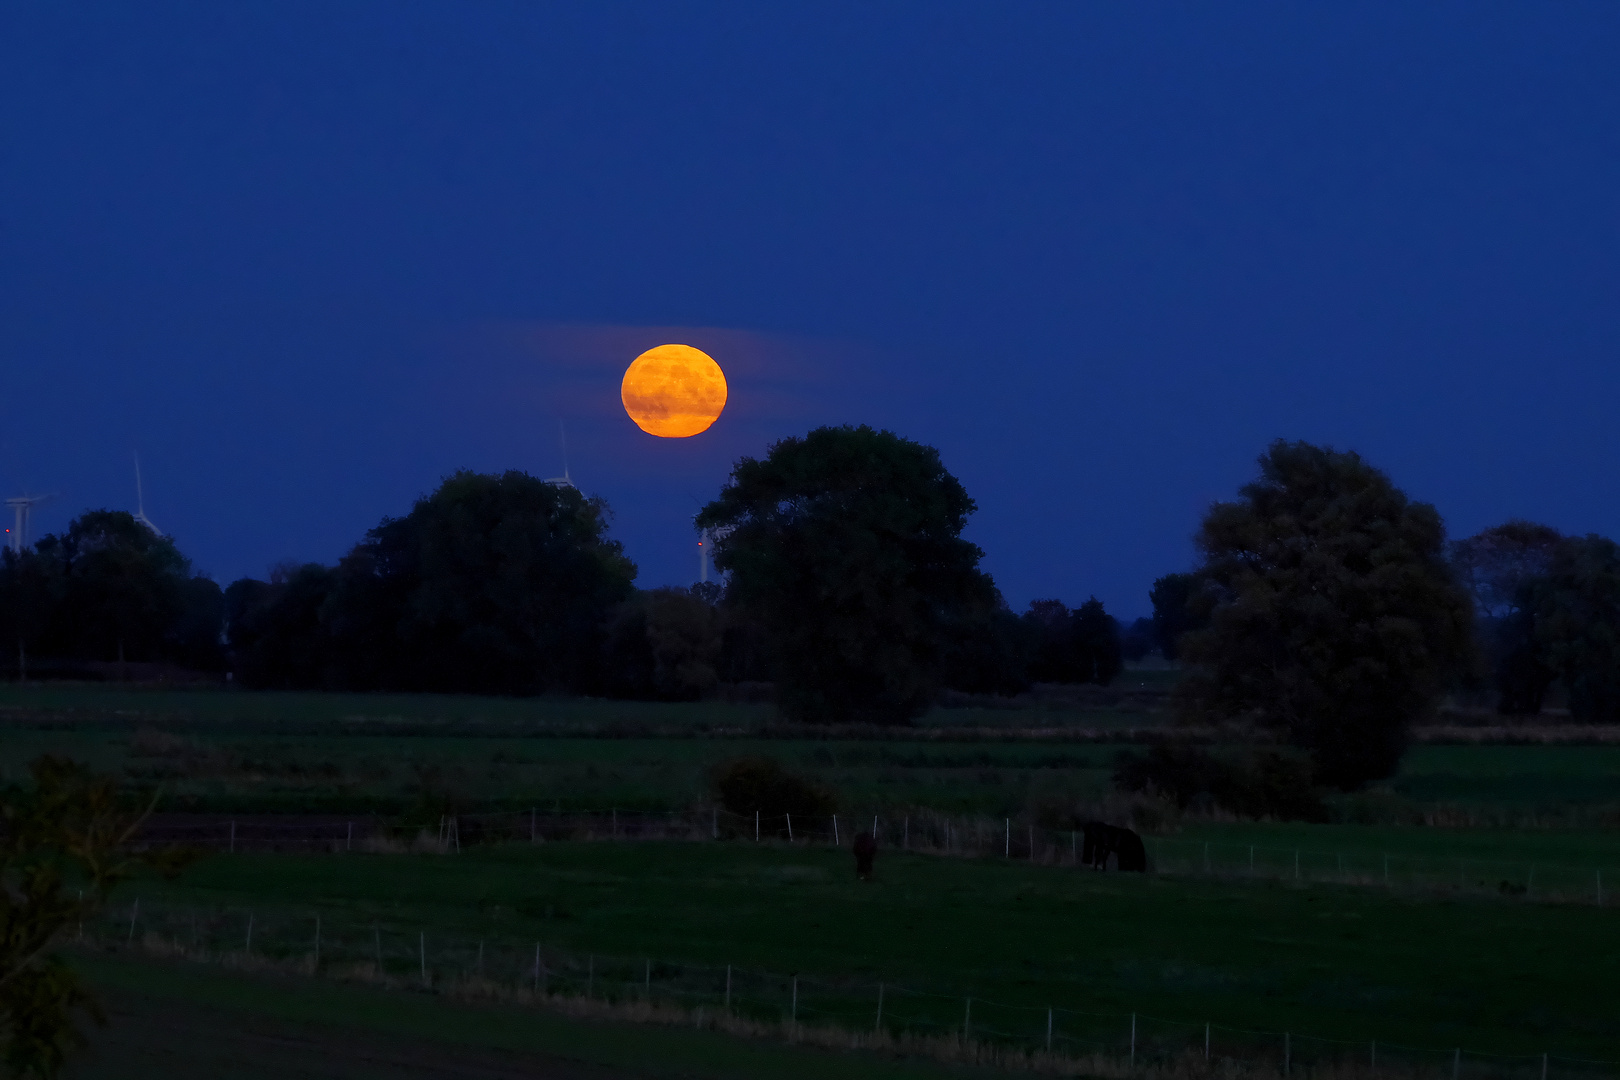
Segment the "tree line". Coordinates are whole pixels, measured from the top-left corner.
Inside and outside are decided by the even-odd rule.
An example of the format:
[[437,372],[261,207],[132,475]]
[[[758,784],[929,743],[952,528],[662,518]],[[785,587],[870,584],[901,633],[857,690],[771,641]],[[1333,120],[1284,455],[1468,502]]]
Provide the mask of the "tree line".
[[[1576,720],[1620,720],[1620,550],[1604,537],[1570,537],[1518,520],[1450,544],[1434,506],[1413,500],[1358,455],[1300,442],[1276,442],[1260,457],[1258,478],[1206,512],[1196,535],[1197,565],[1154,582],[1151,617],[1123,626],[1093,597],[1073,608],[1049,598],[1014,613],[980,564],[984,553],[961,535],[976,506],[933,448],[869,427],[840,426],[781,440],[762,458],[743,458],[696,522],[717,536],[715,560],[727,584],[640,590],[601,500],[521,474],[455,473],[401,517],[384,520],[334,565],[286,565],[223,589],[195,572],[173,544],[122,512],[93,511],[0,565],[0,623],[25,657],[161,661],[226,672],[243,685],[262,688],[578,694],[657,700],[700,699],[724,684],[770,683],[782,714],[799,722],[908,723],[946,690],[1016,695],[1037,682],[1110,684],[1127,661],[1156,650],[1185,668],[1175,705],[1187,723],[1246,725],[1293,749],[1315,783],[1349,790],[1392,773],[1411,727],[1446,693],[1493,701],[1506,714],[1536,713],[1554,683],[1561,682]],[[1153,784],[1208,774],[1208,763],[1182,761]],[[1272,783],[1293,765],[1250,761],[1244,768]]]

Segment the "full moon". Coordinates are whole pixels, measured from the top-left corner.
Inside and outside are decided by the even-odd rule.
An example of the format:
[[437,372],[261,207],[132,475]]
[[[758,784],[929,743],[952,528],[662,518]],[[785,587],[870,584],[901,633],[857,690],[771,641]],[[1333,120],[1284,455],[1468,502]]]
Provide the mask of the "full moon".
[[628,366],[621,385],[621,399],[628,415],[644,431],[657,437],[680,438],[696,435],[710,427],[723,411],[727,398],[727,386],[723,370],[710,356],[698,349],[682,344],[665,344],[644,352]]

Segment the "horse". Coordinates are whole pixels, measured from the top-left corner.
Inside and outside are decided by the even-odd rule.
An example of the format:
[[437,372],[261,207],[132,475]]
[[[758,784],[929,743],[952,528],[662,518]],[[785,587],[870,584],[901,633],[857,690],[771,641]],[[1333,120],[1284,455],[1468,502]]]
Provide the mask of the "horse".
[[876,841],[869,833],[860,832],[854,843],[853,848],[856,864],[856,873],[859,880],[870,881],[873,875],[873,866],[877,849]]
[[1146,856],[1145,847],[1140,836],[1130,829],[1112,826],[1101,822],[1089,822],[1082,825],[1084,840],[1081,863],[1102,870],[1106,869],[1108,857],[1112,855],[1116,856],[1118,869],[1122,871],[1146,872]]

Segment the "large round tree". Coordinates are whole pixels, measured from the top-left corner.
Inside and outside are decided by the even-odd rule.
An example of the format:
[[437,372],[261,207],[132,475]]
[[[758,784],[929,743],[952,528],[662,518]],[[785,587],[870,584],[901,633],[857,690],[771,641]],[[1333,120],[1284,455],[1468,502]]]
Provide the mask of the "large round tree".
[[1214,504],[1195,538],[1202,557],[1197,594],[1209,607],[1207,627],[1182,637],[1183,656],[1196,668],[1181,690],[1183,706],[1198,719],[1251,719],[1310,752],[1318,781],[1347,791],[1394,774],[1412,722],[1431,706],[1445,675],[1466,658],[1470,643],[1471,603],[1446,564],[1443,523],[1432,505],[1412,501],[1356,453],[1278,440],[1259,458],[1261,477],[1241,489],[1238,501]]
[[907,723],[934,699],[950,627],[977,611],[994,609],[997,599],[993,582],[977,568],[982,551],[959,535],[975,506],[958,480],[945,470],[937,450],[867,426],[824,427],[774,444],[765,459],[741,458],[718,499],[702,509],[697,525],[720,531],[715,564],[729,575],[728,598],[764,627],[777,677],[779,706],[789,718],[810,722]]

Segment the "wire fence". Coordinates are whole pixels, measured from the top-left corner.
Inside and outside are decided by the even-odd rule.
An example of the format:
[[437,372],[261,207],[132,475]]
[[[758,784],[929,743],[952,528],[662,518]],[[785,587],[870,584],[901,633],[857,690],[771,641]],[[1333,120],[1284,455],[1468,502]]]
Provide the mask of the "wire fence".
[[[534,810],[450,815],[426,826],[369,819],[224,818],[202,822],[156,818],[143,829],[142,842],[228,852],[299,851],[460,851],[462,847],[494,843],[572,840],[748,840],[848,847],[857,832],[870,832],[884,847],[921,853],[1015,860],[1053,866],[1081,866],[1084,839],[1079,830],[1058,830],[1011,818],[958,817],[927,811],[912,814],[843,816],[743,815],[716,808],[698,811]],[[1541,902],[1612,905],[1620,869],[1558,863],[1213,842],[1148,837],[1149,869],[1156,874],[1338,884],[1415,891],[1491,894]]]
[[1281,1074],[1333,1070],[1450,1077],[1454,1080],[1561,1080],[1620,1074],[1620,1061],[1557,1053],[1501,1054],[1463,1046],[1415,1046],[1371,1038],[1354,1040],[1185,1019],[1012,1002],[885,981],[786,974],[739,966],[572,952],[541,942],[466,937],[379,921],[365,922],[345,913],[142,906],[138,900],[126,908],[109,909],[78,933],[83,944],[107,948],[136,946],[197,959],[278,964],[311,974],[373,981],[437,992],[475,991],[476,995],[536,1003],[551,999],[660,1005],[693,1014],[746,1019],[791,1035],[807,1029],[877,1037],[878,1044],[975,1044],[1020,1054],[1079,1058],[1104,1056],[1128,1071],[1191,1062],[1238,1064]]

